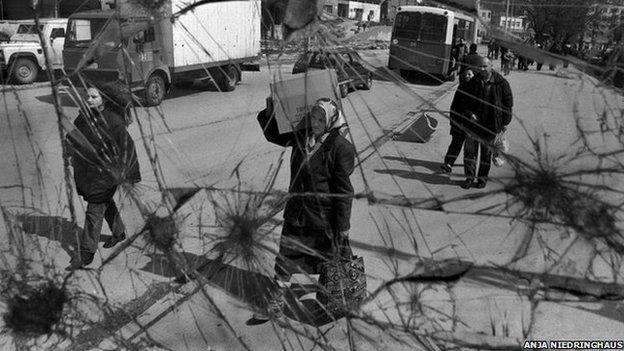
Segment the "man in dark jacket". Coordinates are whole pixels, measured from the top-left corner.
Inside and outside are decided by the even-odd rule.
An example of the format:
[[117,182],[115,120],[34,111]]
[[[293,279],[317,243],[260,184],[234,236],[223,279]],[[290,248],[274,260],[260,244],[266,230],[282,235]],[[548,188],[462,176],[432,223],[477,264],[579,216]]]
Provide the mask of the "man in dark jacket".
[[117,208],[113,200],[117,187],[124,182],[135,183],[141,180],[138,160],[133,140],[127,131],[125,120],[109,106],[105,104],[99,90],[95,88],[89,88],[87,100],[88,109],[81,112],[74,122],[75,129],[68,134],[68,139],[74,173],[74,178],[78,194],[88,203],[85,218],[84,231],[79,243],[79,256],[73,258],[68,270],[84,267],[92,262],[97,248],[104,218],[112,231],[112,237],[104,244],[104,248],[110,248],[125,239],[125,229]]
[[[466,179],[461,187],[466,188],[471,187],[477,177],[476,188],[484,188],[487,182],[492,156],[492,144],[498,134],[504,132],[512,117],[513,97],[509,83],[498,73],[493,71],[491,61],[484,57],[480,57],[476,65],[477,74],[466,87],[469,97],[463,114],[477,122],[469,129],[469,135],[464,146],[464,159]],[[480,159],[476,161],[480,149]],[[477,163],[479,167],[477,174]]]

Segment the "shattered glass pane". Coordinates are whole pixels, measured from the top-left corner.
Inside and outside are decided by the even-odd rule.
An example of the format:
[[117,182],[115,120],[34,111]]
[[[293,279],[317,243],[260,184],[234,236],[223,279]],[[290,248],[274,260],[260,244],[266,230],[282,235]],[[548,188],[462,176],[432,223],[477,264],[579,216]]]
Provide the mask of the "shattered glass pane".
[[[423,1],[431,7],[424,15],[402,2],[232,1],[126,0],[103,5],[105,11],[75,12],[67,22],[48,21],[45,6],[37,7],[28,34],[21,42],[35,56],[13,55],[15,43],[0,43],[3,72],[0,123],[0,350],[278,350],[328,349],[373,350],[520,349],[527,340],[618,340],[624,334],[623,235],[624,113],[620,16],[584,0],[506,1]],[[513,94],[513,114],[505,130],[488,140],[464,123],[451,133],[451,106],[465,69],[480,73],[484,61],[455,60],[475,40],[479,56],[489,58],[497,77],[505,78]],[[486,184],[466,182],[464,154],[444,168],[449,145],[458,133],[478,141],[495,154]],[[287,203],[299,213],[318,208],[332,216],[330,230],[285,222]],[[319,97],[331,98],[337,107],[333,124],[326,120],[322,134],[311,137],[313,106]],[[295,180],[320,154],[328,173],[299,188]],[[340,151],[326,151],[333,129],[355,154],[340,165]],[[503,110],[485,93],[469,97],[483,115]],[[0,29],[8,37],[21,29],[4,22]],[[277,279],[283,268],[291,271],[290,282]],[[66,30],[66,38],[51,35],[55,25]],[[348,227],[334,225],[345,210]],[[300,253],[301,263],[285,253],[290,250]],[[304,137],[286,138],[293,130]]]

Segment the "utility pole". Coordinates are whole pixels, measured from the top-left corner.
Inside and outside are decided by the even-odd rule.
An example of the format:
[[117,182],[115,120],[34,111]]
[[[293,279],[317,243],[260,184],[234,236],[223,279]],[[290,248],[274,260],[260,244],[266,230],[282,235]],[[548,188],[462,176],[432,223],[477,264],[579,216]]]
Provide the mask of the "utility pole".
[[508,30],[509,24],[509,16],[510,4],[510,0],[507,0],[506,5],[506,10],[505,27],[505,32],[509,31]]

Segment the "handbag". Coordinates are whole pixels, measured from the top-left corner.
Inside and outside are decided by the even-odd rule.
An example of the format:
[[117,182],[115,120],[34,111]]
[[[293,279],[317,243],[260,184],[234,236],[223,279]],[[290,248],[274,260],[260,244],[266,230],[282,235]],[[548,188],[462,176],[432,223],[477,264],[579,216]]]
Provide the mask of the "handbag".
[[501,157],[500,153],[507,153],[509,150],[509,145],[504,135],[504,132],[500,132],[502,133],[497,134],[493,144],[495,150],[493,154],[492,163],[497,167],[502,167],[505,163],[504,157]]
[[509,151],[509,144],[504,135],[504,131],[496,135],[494,142],[494,148],[499,152],[508,153]]
[[321,263],[319,269],[319,283],[321,287],[321,291],[317,293],[317,299],[331,314],[339,313],[356,308],[360,305],[366,295],[367,287],[363,257],[359,257],[351,254],[351,250],[347,242],[346,250],[341,250],[342,252],[338,257],[329,261]]

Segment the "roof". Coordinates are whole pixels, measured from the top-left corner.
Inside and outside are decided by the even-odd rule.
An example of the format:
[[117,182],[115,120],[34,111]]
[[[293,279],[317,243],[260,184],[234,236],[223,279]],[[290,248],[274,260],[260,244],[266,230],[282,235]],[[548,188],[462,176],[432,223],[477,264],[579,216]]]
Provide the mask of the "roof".
[[[115,14],[115,10],[92,10],[88,11],[84,11],[75,13],[70,16],[70,18],[100,18],[107,19],[111,17]],[[119,15],[122,20],[127,19],[142,20],[146,20],[151,18],[150,17],[138,15],[128,15],[127,12]]]
[[449,7],[450,9],[459,10],[467,13],[473,15],[478,15],[478,0],[431,0],[428,2],[434,3],[438,5],[445,6]]
[[317,47],[309,49],[308,52],[318,52],[335,53],[339,53],[337,54],[344,53],[350,53],[355,52],[355,50],[351,48],[342,46],[337,46],[333,47]]
[[428,6],[407,5],[403,6],[399,6],[398,9],[399,12],[404,11],[424,11],[435,14],[440,15],[445,15],[450,12],[453,13],[455,18],[459,18],[465,20],[474,20],[473,15],[468,15],[462,12],[460,12],[450,8],[445,8]]
[[[39,19],[39,22],[43,24],[48,23],[65,23],[69,20],[66,18],[46,18],[42,19]],[[33,22],[34,24],[34,21]]]
[[88,11],[84,11],[75,13],[70,16],[70,18],[81,18],[85,17],[92,18],[107,18],[111,17],[114,13],[114,10],[92,10]]
[[445,8],[455,12],[460,11],[466,13],[466,14],[475,16],[478,15],[478,4],[479,0],[423,0],[424,5],[427,5],[431,7]]

